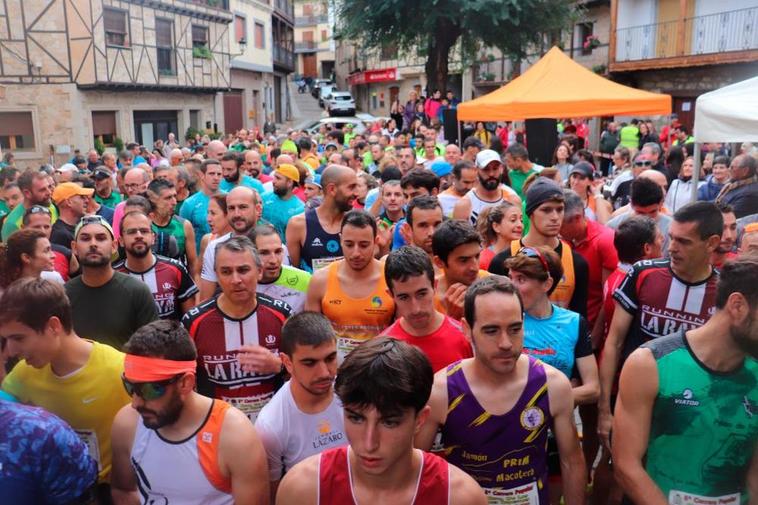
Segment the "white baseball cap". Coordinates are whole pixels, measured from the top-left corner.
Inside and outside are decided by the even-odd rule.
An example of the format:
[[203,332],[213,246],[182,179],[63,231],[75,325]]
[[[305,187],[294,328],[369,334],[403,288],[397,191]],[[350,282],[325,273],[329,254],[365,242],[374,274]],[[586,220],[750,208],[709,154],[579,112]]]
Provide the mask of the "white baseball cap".
[[489,149],[486,149],[479,152],[476,157],[476,164],[477,168],[485,168],[490,162],[496,161],[502,164],[501,158],[499,154],[493,150]]

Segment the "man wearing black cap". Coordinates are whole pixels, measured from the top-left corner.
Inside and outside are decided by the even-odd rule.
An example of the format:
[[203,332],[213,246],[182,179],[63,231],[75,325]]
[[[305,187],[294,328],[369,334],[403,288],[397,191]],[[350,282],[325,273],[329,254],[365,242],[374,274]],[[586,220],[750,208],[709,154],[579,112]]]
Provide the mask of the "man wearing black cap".
[[[108,167],[103,165],[96,168],[93,175],[93,178],[95,182],[95,200],[100,204],[115,210],[116,205],[122,201],[121,195],[113,189],[113,175],[111,171]],[[104,155],[104,162],[106,158]]]
[[564,194],[562,188],[552,180],[540,177],[527,189],[525,211],[531,222],[530,231],[521,240],[512,242],[510,247],[496,255],[492,260],[489,272],[500,275],[508,275],[504,264],[506,259],[518,253],[521,247],[534,247],[543,246],[552,248],[560,257],[564,270],[564,275],[550,297],[551,301],[586,317],[587,307],[587,287],[589,276],[588,264],[582,256],[573,250],[568,242],[558,239],[563,220],[564,208]]
[[612,213],[612,205],[604,199],[602,193],[602,184],[596,184],[594,176],[594,168],[589,162],[583,161],[579,161],[571,169],[568,180],[569,188],[578,194],[584,205],[584,212],[587,218],[604,225],[610,218]]

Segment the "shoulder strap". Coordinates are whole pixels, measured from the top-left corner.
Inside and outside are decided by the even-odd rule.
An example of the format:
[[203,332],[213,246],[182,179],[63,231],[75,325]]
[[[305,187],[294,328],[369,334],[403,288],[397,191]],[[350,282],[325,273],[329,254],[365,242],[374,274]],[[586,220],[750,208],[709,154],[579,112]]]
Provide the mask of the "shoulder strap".
[[206,422],[197,435],[197,446],[199,462],[204,473],[209,482],[218,490],[225,493],[231,493],[231,479],[222,475],[219,466],[218,456],[221,430],[226,413],[230,407],[229,403],[219,400],[213,400],[211,412]]
[[519,240],[512,240],[510,245],[511,251],[511,256],[516,256],[521,247],[521,244]]

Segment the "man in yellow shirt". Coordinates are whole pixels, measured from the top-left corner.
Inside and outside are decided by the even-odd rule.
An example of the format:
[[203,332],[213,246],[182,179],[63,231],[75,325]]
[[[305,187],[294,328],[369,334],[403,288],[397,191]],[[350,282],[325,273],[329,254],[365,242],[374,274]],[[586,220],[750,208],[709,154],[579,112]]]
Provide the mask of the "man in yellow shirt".
[[71,306],[61,285],[41,279],[26,278],[14,283],[5,290],[0,300],[0,337],[7,341],[9,355],[23,358],[3,380],[2,389],[24,403],[40,406],[65,420],[87,444],[90,454],[98,463],[100,492],[107,493],[111,469],[111,426],[116,413],[130,401],[122,383],[124,354],[109,346],[80,338],[73,331]]

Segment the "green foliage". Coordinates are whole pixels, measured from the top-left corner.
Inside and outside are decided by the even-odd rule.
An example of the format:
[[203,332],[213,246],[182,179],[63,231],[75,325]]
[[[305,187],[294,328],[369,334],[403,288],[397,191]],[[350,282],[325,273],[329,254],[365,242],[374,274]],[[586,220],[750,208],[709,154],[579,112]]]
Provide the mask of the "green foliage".
[[205,46],[199,46],[193,47],[193,57],[195,58],[208,59],[212,59],[212,54],[209,48]]
[[99,137],[94,139],[94,148],[98,153],[101,157],[105,151],[105,146]]
[[222,131],[217,132],[211,131],[211,132],[207,134],[210,140],[216,140],[220,139],[224,137],[224,132],[220,132]]
[[119,138],[121,137],[116,137],[114,140],[114,146],[116,150],[117,153],[121,153],[124,149],[125,145],[123,139]]
[[186,131],[184,138],[188,141],[192,141],[195,139],[196,135],[200,134],[202,136],[203,132],[197,129],[190,126]]

